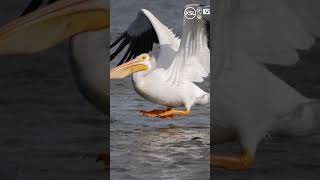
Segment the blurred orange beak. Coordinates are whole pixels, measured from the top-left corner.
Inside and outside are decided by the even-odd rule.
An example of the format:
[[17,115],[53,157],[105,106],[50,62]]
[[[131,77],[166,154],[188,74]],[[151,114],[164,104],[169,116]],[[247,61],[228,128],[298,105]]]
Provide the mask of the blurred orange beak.
[[107,29],[109,26],[109,8],[106,0],[62,0],[19,18],[12,22],[0,28],[0,54],[27,54],[37,52],[49,48],[70,37],[81,32],[94,31],[102,29]]

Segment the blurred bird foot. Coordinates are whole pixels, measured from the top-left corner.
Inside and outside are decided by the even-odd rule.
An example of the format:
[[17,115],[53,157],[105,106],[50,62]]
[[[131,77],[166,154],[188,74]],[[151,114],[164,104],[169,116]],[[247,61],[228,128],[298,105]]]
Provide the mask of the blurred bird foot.
[[211,155],[210,156],[210,164],[212,164],[214,168],[220,168],[225,170],[236,171],[246,170],[250,168],[254,161],[254,155],[246,151],[243,151],[240,155],[232,156]]
[[175,118],[175,115],[170,114],[170,115],[159,116],[161,115],[157,116],[164,120],[171,120]]
[[108,171],[110,166],[110,157],[109,153],[103,152],[104,153],[100,153],[97,157],[96,162],[102,162],[103,166],[103,171]]
[[140,113],[142,113],[142,115],[148,117],[153,118],[154,117],[158,117],[158,115],[168,110],[160,110],[154,109],[156,110],[148,111],[141,110]]
[[169,109],[164,112],[158,115],[158,117],[160,117],[162,119],[173,119],[176,115],[185,116],[191,113],[190,112],[189,110],[181,111],[182,110]]

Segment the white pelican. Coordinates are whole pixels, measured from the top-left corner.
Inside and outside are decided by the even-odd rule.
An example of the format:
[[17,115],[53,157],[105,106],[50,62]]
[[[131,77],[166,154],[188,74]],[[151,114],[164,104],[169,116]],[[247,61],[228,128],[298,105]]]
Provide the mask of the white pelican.
[[318,133],[320,128],[320,102],[304,96],[269,71],[263,64],[292,65],[299,60],[296,49],[309,49],[313,44],[316,37],[320,37],[320,25],[319,21],[320,15],[320,1],[316,0],[303,1],[299,0],[216,0],[214,4],[214,11],[215,25],[213,29],[214,38],[213,43],[213,72],[214,79],[212,85],[214,99],[211,105],[211,124],[212,128],[211,143],[218,144],[232,140],[236,140],[240,143],[242,152],[238,155],[230,156],[219,156],[214,152],[210,159],[214,167],[230,170],[243,170],[248,168],[253,164],[258,143],[269,133],[279,133],[289,136],[309,135],[313,133]]
[[[54,2],[57,0],[49,0],[49,5],[42,8],[39,8],[43,0],[33,0],[22,14],[23,16],[0,28],[0,55],[29,54],[41,51],[51,47],[70,37],[71,53],[70,59],[74,77],[80,92],[98,109],[105,114],[109,114],[109,87],[107,73],[109,68],[107,46],[108,42],[109,14],[109,5],[107,0],[61,0]],[[97,160],[102,160],[107,170],[109,163],[109,157],[106,152],[99,155]]]
[[108,69],[108,54],[107,50],[109,18],[109,8],[107,0],[62,0],[55,2],[57,0],[49,0],[51,4],[37,10],[43,0],[33,0],[23,13],[23,16],[0,28],[0,55],[21,54],[28,54],[35,53],[53,46],[70,37],[71,55],[71,64],[76,83],[80,92],[98,109],[105,114],[109,113],[109,96],[108,79],[106,76]]
[[[128,28],[111,46],[111,48],[118,44],[120,44],[111,56],[111,60],[128,45],[128,48],[118,67],[113,68],[110,73],[110,79],[116,79],[123,78],[132,74],[133,84],[135,91],[144,98],[154,103],[166,106],[166,110],[141,111],[143,115],[149,117],[172,118],[177,115],[188,115],[193,104],[205,104],[209,102],[210,94],[199,88],[194,82],[201,82],[209,75],[210,71],[209,33],[209,15],[204,15],[200,18],[188,19],[184,17],[183,22],[183,32],[181,40],[169,29],[164,25],[148,10],[142,9],[137,15],[136,19],[132,22]],[[153,49],[153,43],[160,43],[160,50],[158,58],[146,53]],[[191,7],[195,9],[200,8],[210,8],[194,4],[185,6],[186,8]],[[184,106],[185,110],[177,110],[172,107]]]

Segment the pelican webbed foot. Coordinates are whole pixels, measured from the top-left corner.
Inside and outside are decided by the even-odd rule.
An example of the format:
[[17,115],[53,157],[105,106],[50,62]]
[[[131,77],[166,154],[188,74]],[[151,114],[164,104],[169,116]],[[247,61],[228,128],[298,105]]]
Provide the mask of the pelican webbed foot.
[[154,117],[158,117],[158,115],[167,111],[168,110],[162,110],[154,109],[156,110],[148,111],[141,110],[140,113],[142,113],[142,115],[148,117],[153,118]]
[[240,155],[229,156],[215,155],[210,155],[210,164],[212,164],[214,168],[219,168],[227,170],[235,171],[246,170],[250,168],[254,161],[254,155],[253,155],[247,151],[243,151]]
[[172,109],[169,109],[164,112],[158,115],[158,117],[160,117],[162,119],[170,119],[168,118],[173,119],[176,115],[185,116],[187,115],[191,112],[188,110],[184,110],[184,111]]

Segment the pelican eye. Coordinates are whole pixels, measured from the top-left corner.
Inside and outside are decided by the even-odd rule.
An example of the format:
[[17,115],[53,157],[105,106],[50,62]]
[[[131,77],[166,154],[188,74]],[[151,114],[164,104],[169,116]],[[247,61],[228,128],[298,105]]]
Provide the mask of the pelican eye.
[[143,56],[142,59],[145,60],[148,58],[145,56]]

